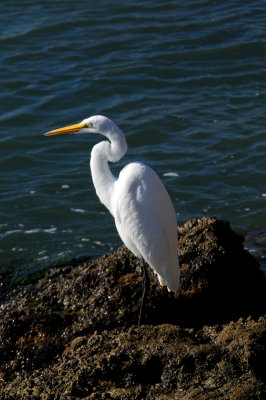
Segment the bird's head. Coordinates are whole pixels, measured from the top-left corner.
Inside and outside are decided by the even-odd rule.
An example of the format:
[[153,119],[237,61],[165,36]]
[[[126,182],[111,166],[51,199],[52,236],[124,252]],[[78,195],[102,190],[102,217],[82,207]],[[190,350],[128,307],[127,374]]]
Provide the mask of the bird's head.
[[83,120],[82,122],[72,125],[50,131],[44,134],[46,136],[50,136],[57,135],[75,133],[73,134],[82,133],[97,133],[106,136],[111,133],[119,132],[120,130],[109,118],[100,115],[96,115]]

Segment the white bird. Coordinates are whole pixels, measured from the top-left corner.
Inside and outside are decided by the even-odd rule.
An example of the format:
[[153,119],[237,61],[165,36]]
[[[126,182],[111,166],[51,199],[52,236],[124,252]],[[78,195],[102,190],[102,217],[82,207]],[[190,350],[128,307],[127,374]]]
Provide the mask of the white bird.
[[[48,136],[72,133],[96,133],[104,136],[109,140],[101,141],[92,148],[90,165],[93,182],[100,201],[106,206],[114,218],[117,230],[124,244],[136,256],[145,260],[156,273],[161,285],[166,285],[169,291],[177,292],[179,286],[180,272],[177,250],[177,223],[174,208],[166,189],[156,173],[148,166],[140,162],[133,162],[125,166],[121,171],[118,178],[114,177],[107,162],[117,162],[126,154],[127,146],[125,136],[115,123],[105,116],[97,115],[84,120],[80,123],[51,131],[44,135]],[[147,274],[145,274],[145,266],[143,261],[144,278],[143,283],[143,294],[139,320],[140,324],[142,308],[144,302]]]

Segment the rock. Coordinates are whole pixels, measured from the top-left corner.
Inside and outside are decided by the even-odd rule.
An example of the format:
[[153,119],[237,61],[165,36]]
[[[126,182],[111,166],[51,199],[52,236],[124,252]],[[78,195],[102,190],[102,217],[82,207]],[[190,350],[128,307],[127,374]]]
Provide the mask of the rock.
[[243,247],[243,239],[232,231],[228,222],[212,218],[202,218],[189,221],[179,229],[179,251],[181,266],[181,284],[178,298],[159,285],[155,276],[150,270],[151,285],[145,309],[145,326],[136,327],[142,289],[141,267],[139,261],[123,246],[113,253],[94,261],[83,262],[80,266],[62,265],[50,271],[45,278],[33,285],[11,294],[1,306],[0,351],[2,387],[3,399],[154,399],[262,399],[265,394],[265,375],[263,361],[266,352],[265,283],[257,262]]
[[186,320],[192,319],[195,325],[195,319],[210,321],[235,318],[241,315],[249,315],[254,309],[258,310],[262,307],[265,311],[265,283],[262,272],[258,263],[243,247],[244,238],[235,234],[227,221],[204,217],[204,218],[191,220],[179,229],[179,251],[181,267],[181,278],[182,310],[190,312]]
[[70,342],[58,360],[48,367],[34,370],[31,374],[20,371],[5,385],[5,391],[11,398],[36,399],[74,399],[78,398],[95,399],[190,399],[234,399],[238,400],[253,399],[262,399],[266,393],[263,380],[265,349],[265,317],[258,320],[241,320],[222,326],[211,326],[198,330],[183,328],[173,325],[141,326],[140,328],[132,327],[126,330],[119,328],[109,331],[95,332],[90,335],[76,338]]

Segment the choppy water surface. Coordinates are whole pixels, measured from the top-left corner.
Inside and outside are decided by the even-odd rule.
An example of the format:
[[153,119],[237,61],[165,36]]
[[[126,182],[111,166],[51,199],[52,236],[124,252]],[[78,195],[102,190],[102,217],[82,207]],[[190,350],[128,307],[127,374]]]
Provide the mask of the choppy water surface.
[[46,131],[68,124],[77,122],[93,114],[107,115],[117,123],[126,135],[129,147],[128,154],[113,168],[116,173],[124,164],[134,160],[141,160],[152,166],[163,180],[172,198],[180,225],[192,216],[215,215],[229,220],[234,229],[239,229],[253,239],[246,243],[263,264],[265,259],[266,191],[265,89],[266,67],[266,2],[261,0],[248,2],[228,1],[132,1],[48,1],[2,1],[0,19],[0,44],[1,48],[0,93],[0,146],[1,150],[0,251],[2,269],[13,268],[18,275],[34,270],[66,257],[103,254],[121,243],[116,232],[112,218],[96,198],[89,170],[90,150],[99,138],[82,135],[48,138],[41,135]]

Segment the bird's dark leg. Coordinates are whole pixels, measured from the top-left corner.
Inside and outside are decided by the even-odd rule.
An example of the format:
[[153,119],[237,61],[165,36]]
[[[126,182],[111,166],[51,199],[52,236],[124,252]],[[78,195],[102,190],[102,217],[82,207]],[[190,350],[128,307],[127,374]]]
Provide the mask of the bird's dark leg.
[[140,310],[138,320],[138,326],[140,326],[141,325],[142,315],[144,311],[145,307],[146,300],[147,294],[147,290],[149,289],[150,285],[150,281],[146,266],[146,264],[143,258],[142,257],[142,261],[143,279],[143,288],[141,302]]

